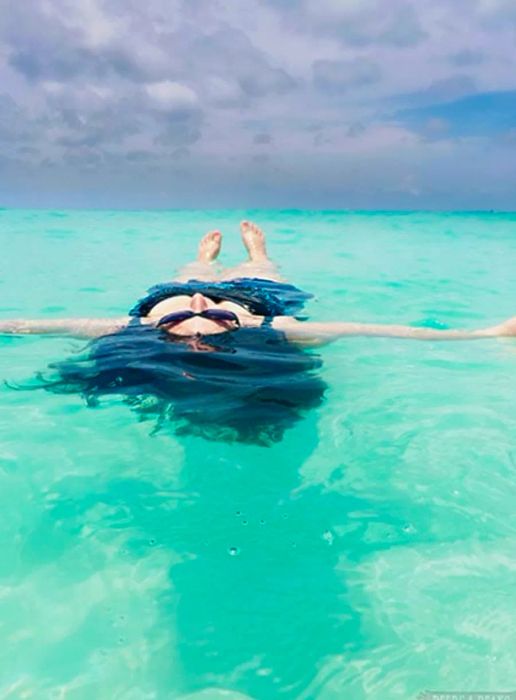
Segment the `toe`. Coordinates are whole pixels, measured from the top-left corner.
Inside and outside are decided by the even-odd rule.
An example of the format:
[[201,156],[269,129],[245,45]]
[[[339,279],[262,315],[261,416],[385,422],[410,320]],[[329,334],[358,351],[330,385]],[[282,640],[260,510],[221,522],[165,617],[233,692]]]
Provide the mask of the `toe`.
[[221,238],[221,232],[217,230],[211,231],[205,234],[200,243],[201,247],[207,247],[216,246],[220,244]]
[[263,236],[262,231],[260,228],[260,227],[253,223],[251,226],[253,233],[257,236]]
[[206,232],[201,240],[199,246],[198,259],[204,262],[211,262],[217,257],[220,251],[222,234],[217,230]]

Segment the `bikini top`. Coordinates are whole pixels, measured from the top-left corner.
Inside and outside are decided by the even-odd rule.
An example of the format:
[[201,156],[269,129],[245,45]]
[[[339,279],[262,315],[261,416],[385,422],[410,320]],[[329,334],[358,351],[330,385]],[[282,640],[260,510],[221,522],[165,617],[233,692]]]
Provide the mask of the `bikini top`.
[[270,321],[276,316],[294,316],[302,309],[307,300],[313,296],[290,284],[256,278],[241,278],[232,280],[217,282],[207,282],[196,280],[191,280],[185,283],[175,282],[158,284],[150,288],[147,295],[136,303],[128,315],[139,318],[147,316],[151,309],[163,300],[180,295],[191,295],[199,292],[217,302],[224,301],[231,301],[244,307],[252,314],[264,317],[266,321]]

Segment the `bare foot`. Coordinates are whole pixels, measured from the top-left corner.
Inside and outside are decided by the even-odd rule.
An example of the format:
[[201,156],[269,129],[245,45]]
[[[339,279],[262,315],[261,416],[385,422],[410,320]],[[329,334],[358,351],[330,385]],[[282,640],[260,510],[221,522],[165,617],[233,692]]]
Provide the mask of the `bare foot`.
[[197,260],[203,263],[209,263],[215,260],[220,252],[222,239],[222,234],[217,230],[206,233],[200,241]]
[[255,262],[268,260],[265,243],[265,237],[263,231],[257,226],[251,222],[243,221],[240,225],[242,238],[249,255],[250,260]]

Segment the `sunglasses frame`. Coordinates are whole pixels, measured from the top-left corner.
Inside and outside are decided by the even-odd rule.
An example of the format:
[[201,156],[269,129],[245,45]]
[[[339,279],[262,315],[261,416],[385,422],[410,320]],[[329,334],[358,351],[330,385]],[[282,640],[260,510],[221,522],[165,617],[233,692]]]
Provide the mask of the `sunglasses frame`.
[[188,310],[173,312],[164,316],[158,321],[157,326],[160,327],[166,325],[176,325],[192,318],[198,317],[216,321],[230,321],[236,323],[237,327],[240,327],[240,321],[237,316],[231,311],[223,309],[207,309],[201,312],[195,312]]

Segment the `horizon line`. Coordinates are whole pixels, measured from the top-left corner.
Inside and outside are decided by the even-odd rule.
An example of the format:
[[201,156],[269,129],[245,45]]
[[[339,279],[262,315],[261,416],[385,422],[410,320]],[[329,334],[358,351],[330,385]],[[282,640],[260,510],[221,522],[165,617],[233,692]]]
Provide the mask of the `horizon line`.
[[309,212],[326,213],[338,213],[357,214],[366,213],[389,214],[444,213],[453,214],[516,214],[516,209],[479,208],[475,209],[457,209],[419,208],[415,209],[401,208],[397,209],[385,208],[368,208],[364,207],[350,208],[323,208],[319,209],[299,207],[224,207],[216,208],[210,207],[205,209],[196,207],[147,207],[133,208],[96,206],[92,207],[79,207],[69,206],[59,207],[37,206],[22,207],[18,206],[0,206],[0,212],[15,211],[78,212],[196,212],[260,212],[305,213]]

